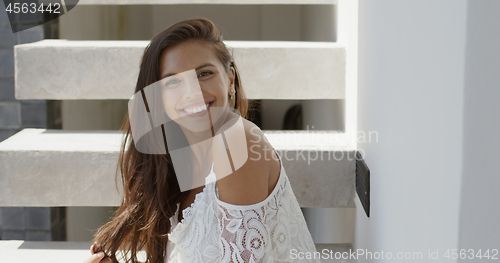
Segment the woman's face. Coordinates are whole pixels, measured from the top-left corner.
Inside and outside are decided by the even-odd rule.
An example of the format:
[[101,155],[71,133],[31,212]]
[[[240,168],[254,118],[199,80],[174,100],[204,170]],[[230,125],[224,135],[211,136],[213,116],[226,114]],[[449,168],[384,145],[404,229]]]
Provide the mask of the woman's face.
[[[223,65],[207,42],[200,40],[189,40],[161,52],[160,65],[162,97],[165,111],[170,118],[182,127],[194,132],[199,132],[207,130],[228,111],[228,98],[229,90],[234,88],[234,70],[231,66],[231,75],[227,74]],[[207,109],[204,108],[209,105],[210,119]]]

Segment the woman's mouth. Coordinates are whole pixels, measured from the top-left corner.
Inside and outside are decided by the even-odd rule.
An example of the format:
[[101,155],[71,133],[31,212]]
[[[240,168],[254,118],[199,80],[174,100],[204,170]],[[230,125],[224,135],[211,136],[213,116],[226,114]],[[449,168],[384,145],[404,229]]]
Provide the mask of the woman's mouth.
[[208,103],[207,104],[196,107],[191,107],[178,110],[186,114],[187,116],[192,117],[197,117],[205,115],[207,113],[207,109],[211,107],[214,101],[212,101]]

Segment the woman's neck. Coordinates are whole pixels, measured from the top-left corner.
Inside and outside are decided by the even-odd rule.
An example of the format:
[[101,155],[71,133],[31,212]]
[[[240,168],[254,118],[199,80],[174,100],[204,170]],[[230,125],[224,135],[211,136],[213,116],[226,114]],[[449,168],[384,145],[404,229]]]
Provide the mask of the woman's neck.
[[210,125],[210,129],[200,132],[194,132],[181,127],[184,133],[194,155],[196,163],[193,165],[198,165],[198,167],[203,167],[204,163],[205,165],[208,159],[211,165],[212,155],[212,139],[221,126],[226,123],[231,114],[225,113],[220,117],[218,121]]

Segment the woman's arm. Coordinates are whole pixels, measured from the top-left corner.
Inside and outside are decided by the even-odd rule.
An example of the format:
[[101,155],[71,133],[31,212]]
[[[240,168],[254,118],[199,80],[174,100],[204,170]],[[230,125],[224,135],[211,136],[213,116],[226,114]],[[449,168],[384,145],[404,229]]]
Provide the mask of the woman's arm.
[[[274,150],[258,127],[249,121],[243,120],[245,147],[231,147],[230,143],[240,136],[238,129],[228,129],[224,131],[230,150],[230,156],[238,158],[246,156],[246,161],[235,171],[225,176],[220,171],[229,170],[225,145],[222,140],[214,144],[214,169],[217,179],[216,186],[218,190],[217,205],[218,231],[220,262],[262,262],[266,260],[273,261],[272,248],[270,237],[271,227],[267,220],[276,210],[268,208],[268,204],[277,201],[270,195],[270,179],[272,171],[279,173],[276,169],[271,169],[275,165],[280,165],[279,160],[274,158]],[[276,182],[272,186],[273,190]]]

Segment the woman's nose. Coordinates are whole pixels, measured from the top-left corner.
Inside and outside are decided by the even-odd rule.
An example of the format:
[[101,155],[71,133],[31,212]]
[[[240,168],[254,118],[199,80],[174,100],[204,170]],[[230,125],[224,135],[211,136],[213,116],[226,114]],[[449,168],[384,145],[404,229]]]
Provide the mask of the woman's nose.
[[199,96],[203,99],[202,94],[201,88],[195,72],[194,74],[188,74],[185,79],[184,96],[186,98],[195,97]]

